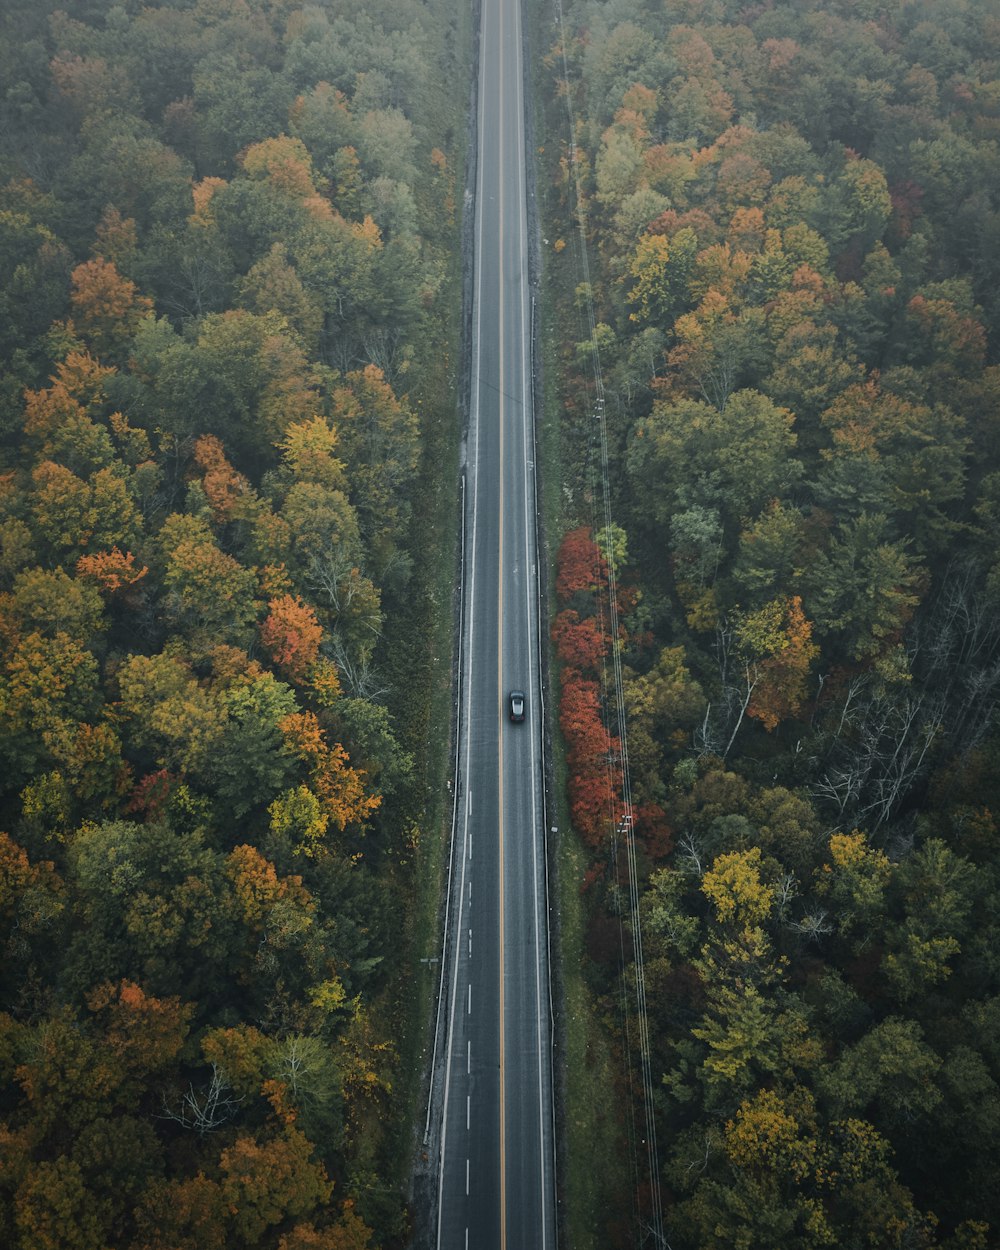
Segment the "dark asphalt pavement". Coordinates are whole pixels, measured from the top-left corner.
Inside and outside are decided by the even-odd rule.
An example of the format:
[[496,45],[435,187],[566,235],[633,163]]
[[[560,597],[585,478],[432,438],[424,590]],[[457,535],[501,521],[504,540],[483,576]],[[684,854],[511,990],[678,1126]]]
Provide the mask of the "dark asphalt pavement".
[[[555,1250],[555,1231],[547,916],[542,791],[536,552],[523,86],[519,0],[482,0],[470,422],[468,443],[462,705],[460,718],[458,810],[450,902],[451,962],[444,972],[447,998],[443,1037],[443,1115],[440,1134],[438,1250]],[[513,688],[526,692],[526,722],[510,724],[506,699]]]

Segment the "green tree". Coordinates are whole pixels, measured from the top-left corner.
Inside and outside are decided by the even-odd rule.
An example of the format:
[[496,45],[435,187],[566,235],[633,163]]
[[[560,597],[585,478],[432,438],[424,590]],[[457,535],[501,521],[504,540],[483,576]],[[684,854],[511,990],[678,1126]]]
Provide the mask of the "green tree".
[[941,1100],[938,1078],[942,1061],[924,1040],[921,1028],[915,1021],[888,1016],[856,1043],[844,1049],[837,1061],[817,1075],[817,1087],[836,1117],[870,1114],[875,1123],[891,1130],[922,1122],[926,1124]]
[[337,389],[333,395],[334,416],[344,453],[351,466],[350,493],[357,509],[362,535],[378,563],[384,563],[401,540],[410,516],[408,490],[414,478],[418,462],[418,425],[416,415],[407,403],[398,399],[380,369],[371,364],[363,370],[351,372],[345,378],[346,386]]
[[162,654],[156,656],[133,655],[119,668],[118,677],[122,713],[126,719],[126,742],[136,750],[149,753],[152,763],[183,773],[209,774],[226,733],[226,714],[218,700],[197,681],[188,664],[174,655]]
[[678,313],[682,311],[689,298],[689,283],[698,244],[694,230],[685,227],[668,239],[662,235],[642,234],[629,261],[628,274],[634,280],[628,296],[637,309],[629,315],[633,321],[642,322],[650,321],[660,326],[669,327]]
[[23,571],[14,579],[12,605],[21,629],[29,632],[36,630],[47,637],[61,632],[89,644],[107,625],[100,592],[86,582],[71,578],[61,569],[47,570],[37,569]]
[[219,700],[220,711],[226,718],[217,739],[203,759],[200,770],[201,778],[217,797],[221,810],[239,819],[255,807],[264,805],[285,785],[294,763],[287,750],[280,728],[281,720],[296,709],[296,701],[291,689],[267,673],[251,682],[239,683],[223,693]]
[[812,563],[806,583],[805,605],[820,631],[833,634],[846,655],[858,660],[880,655],[899,637],[918,603],[922,579],[919,561],[908,553],[906,542],[890,540],[886,515],[862,513],[854,520],[844,525],[825,551],[819,552]]
[[655,405],[652,415],[637,425],[628,450],[628,465],[632,481],[649,511],[660,524],[666,525],[674,512],[697,506],[715,508],[734,523],[759,511],[769,500],[782,495],[799,474],[802,466],[790,456],[796,445],[792,414],[775,406],[756,391],[742,391],[732,395],[722,411],[698,400]]
[[690,675],[683,647],[662,649],[653,667],[644,675],[627,675],[624,690],[628,718],[630,758],[635,761],[640,790],[651,798],[659,795],[657,780],[661,775],[666,748],[685,740],[704,710],[704,697],[700,686]]

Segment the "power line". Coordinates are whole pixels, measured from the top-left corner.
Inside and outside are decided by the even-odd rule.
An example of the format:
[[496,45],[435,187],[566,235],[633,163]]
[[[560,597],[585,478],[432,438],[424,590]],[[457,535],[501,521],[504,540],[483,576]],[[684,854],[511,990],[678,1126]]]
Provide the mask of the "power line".
[[[625,846],[633,948],[633,981],[643,1094],[646,1156],[651,1210],[648,1224],[656,1250],[667,1250],[663,1221],[648,1023],[632,793],[629,765],[627,723],[620,646],[620,631],[610,486],[605,391],[598,343],[592,293],[583,196],[581,192],[576,143],[576,124],[570,84],[562,0],[556,0],[570,137],[570,159],[591,350],[595,400],[594,417],[598,421],[604,531],[606,540],[607,586],[613,680],[607,682],[606,665],[602,665],[602,681],[613,697],[620,747],[620,815],[613,823],[613,852],[615,859],[619,839]],[[626,1052],[629,1045],[626,1013]]]

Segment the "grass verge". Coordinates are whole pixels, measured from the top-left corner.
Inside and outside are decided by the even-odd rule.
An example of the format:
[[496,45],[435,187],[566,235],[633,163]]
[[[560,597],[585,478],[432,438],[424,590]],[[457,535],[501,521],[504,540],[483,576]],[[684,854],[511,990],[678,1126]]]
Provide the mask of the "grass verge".
[[[585,972],[587,911],[580,889],[589,865],[587,852],[571,828],[566,799],[567,766],[558,723],[558,705],[553,697],[548,707],[552,718],[550,823],[559,827],[549,859],[554,876],[552,895],[559,918],[553,952],[556,1014],[561,1061],[557,1076],[560,1237],[564,1250],[605,1250],[611,1225],[630,1207],[630,1180],[614,1092],[622,1076]],[[551,14],[538,7],[530,33],[534,54],[532,61],[533,122],[542,249],[539,340],[543,387],[537,419],[537,443],[546,543],[547,584],[555,585],[555,558],[562,533],[578,522],[573,501],[564,490],[568,468],[576,478],[575,449],[564,444],[560,360],[567,326],[575,323],[574,290],[582,277],[574,263],[575,248],[554,247],[551,240],[572,235],[576,223],[560,220],[548,194],[566,133],[563,102],[553,99],[551,70],[543,63],[552,31]],[[550,647],[553,696],[559,692],[558,668]]]
[[[466,144],[464,98],[439,86],[428,108],[427,131],[441,135],[440,147],[448,152],[452,221],[436,240],[443,256],[441,284],[417,349],[410,400],[420,418],[423,460],[414,496],[410,546],[415,568],[406,594],[394,607],[386,631],[385,674],[391,690],[390,703],[400,742],[414,757],[414,784],[398,804],[390,888],[397,905],[394,918],[399,927],[392,975],[373,1009],[378,1036],[393,1038],[396,1051],[387,1122],[371,1125],[371,1139],[355,1161],[359,1181],[369,1177],[378,1191],[365,1193],[369,1210],[382,1212],[382,1243],[386,1250],[409,1243],[412,1219],[401,1204],[408,1191],[424,1122],[427,1071],[439,974],[440,918],[451,816],[450,777],[456,570],[459,527],[459,460],[462,434],[459,401],[463,271],[460,239]],[[454,11],[446,0],[436,3],[454,74],[450,82],[469,79],[472,12]],[[428,194],[424,212],[434,212],[434,197]]]
[[[628,1209],[629,1175],[620,1146],[622,1131],[612,1092],[620,1080],[610,1039],[603,1027],[590,985],[585,978],[587,914],[580,888],[589,866],[587,852],[571,828],[566,800],[566,761],[557,724],[553,726],[552,747],[553,817],[558,829],[550,861],[554,867],[554,898],[559,920],[554,960],[558,962],[556,1011],[559,1017],[561,1071],[556,1074],[559,1087],[559,1181],[562,1215],[561,1234],[565,1250],[604,1250],[609,1213]],[[538,443],[547,531],[553,537],[548,554],[548,581],[553,586],[558,536],[567,528],[561,485],[562,448],[559,425],[560,406],[555,346],[558,342],[558,281],[548,269],[542,290],[542,342],[553,347],[544,353],[546,386]],[[552,656],[553,690],[558,689],[558,671]],[[556,721],[559,709],[550,702],[551,714]]]

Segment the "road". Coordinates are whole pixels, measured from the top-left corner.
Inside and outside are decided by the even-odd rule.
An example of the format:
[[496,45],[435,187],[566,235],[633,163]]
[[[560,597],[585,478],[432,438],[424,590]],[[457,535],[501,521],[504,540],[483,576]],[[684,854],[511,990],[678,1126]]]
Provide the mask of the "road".
[[[555,1250],[555,1228],[548,950],[541,761],[542,744],[530,355],[531,310],[528,271],[523,80],[520,0],[482,0],[470,415],[466,477],[464,583],[457,803],[449,905],[450,942],[443,977],[446,1008],[442,1015],[437,1250]],[[527,693],[526,723],[510,724],[506,698],[513,687]]]

